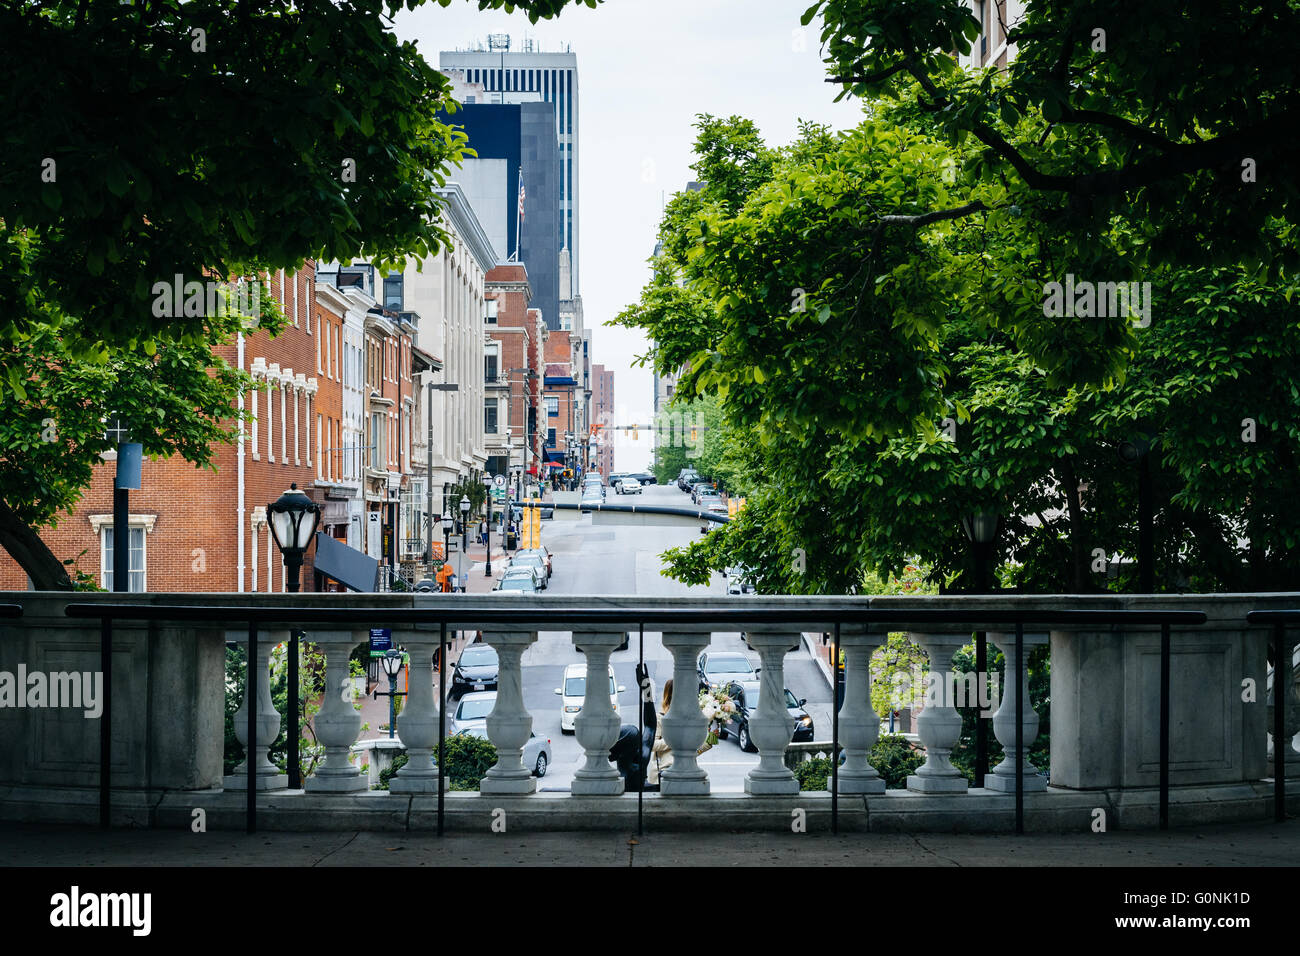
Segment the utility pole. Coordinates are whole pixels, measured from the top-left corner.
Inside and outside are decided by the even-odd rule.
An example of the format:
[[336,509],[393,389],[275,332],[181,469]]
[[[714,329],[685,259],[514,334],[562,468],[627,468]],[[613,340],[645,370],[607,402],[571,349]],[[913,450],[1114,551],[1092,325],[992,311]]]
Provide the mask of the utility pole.
[[[426,416],[427,431],[426,440],[426,482],[427,486],[426,505],[426,565],[432,565],[433,517],[433,452],[432,399],[434,391],[458,391],[458,384],[435,384],[432,380],[432,371],[427,387]],[[449,557],[444,553],[444,561]]]

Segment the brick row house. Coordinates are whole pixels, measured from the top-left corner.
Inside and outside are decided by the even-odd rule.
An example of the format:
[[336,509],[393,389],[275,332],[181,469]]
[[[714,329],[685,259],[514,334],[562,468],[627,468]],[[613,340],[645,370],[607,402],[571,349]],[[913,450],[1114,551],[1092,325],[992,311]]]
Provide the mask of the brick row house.
[[[450,508],[450,486],[482,475],[487,464],[484,430],[485,274],[497,264],[495,254],[458,185],[439,190],[445,204],[442,220],[453,242],[416,267],[384,277],[370,264],[307,263],[299,270],[268,275],[265,288],[285,312],[289,324],[275,339],[258,330],[216,350],[220,357],[251,374],[255,385],[236,404],[251,413],[238,438],[215,449],[215,471],[197,468],[178,458],[143,462],[141,489],[130,493],[130,591],[286,591],[286,571],[267,524],[267,507],[294,483],[322,507],[321,531],[381,562],[381,588],[399,571],[409,580],[425,572],[425,492],[429,483],[427,434],[432,412],[434,513]],[[112,508],[115,465],[110,454],[95,470],[92,483],[75,509],[41,535],[55,554],[106,588],[112,588]],[[0,588],[24,589],[29,583],[19,564],[0,550]],[[313,573],[314,549],[308,552],[301,579],[303,589],[342,587]],[[459,392],[434,391],[431,410],[426,385],[431,381],[457,382]]]
[[487,314],[483,376],[486,388],[484,403],[484,426],[488,442],[489,470],[494,474],[507,474],[517,484],[522,473],[538,476],[541,472],[543,440],[542,379],[546,344],[555,331],[548,331],[541,310],[530,307],[532,293],[526,266],[521,263],[511,262],[496,265],[486,276]]

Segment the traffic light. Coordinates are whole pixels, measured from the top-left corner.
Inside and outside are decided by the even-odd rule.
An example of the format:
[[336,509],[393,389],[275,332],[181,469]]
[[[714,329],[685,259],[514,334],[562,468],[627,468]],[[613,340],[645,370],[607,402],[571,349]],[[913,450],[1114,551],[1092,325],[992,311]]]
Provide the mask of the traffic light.
[[697,433],[698,435],[697,427],[692,426],[690,433],[690,439],[692,443],[697,442]]
[[636,424],[632,428],[632,437],[634,441],[638,439],[638,430]]

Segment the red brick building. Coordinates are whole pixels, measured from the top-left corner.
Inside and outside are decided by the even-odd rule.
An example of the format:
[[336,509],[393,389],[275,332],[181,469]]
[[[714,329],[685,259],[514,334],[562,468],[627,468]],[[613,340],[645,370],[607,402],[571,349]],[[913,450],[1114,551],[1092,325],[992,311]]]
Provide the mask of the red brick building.
[[[130,494],[131,591],[284,591],[285,571],[266,524],[266,507],[294,483],[312,496],[319,442],[311,427],[317,416],[337,414],[336,384],[320,376],[325,356],[318,361],[322,327],[315,303],[313,262],[295,273],[270,275],[270,291],[290,322],[275,340],[260,330],[216,351],[233,365],[253,372],[258,386],[240,398],[254,416],[243,438],[215,450],[216,471],[197,468],[177,458],[143,462],[141,489]],[[96,467],[92,484],[76,507],[42,536],[59,560],[73,559],[72,569],[88,572],[100,586],[110,587],[114,462],[107,461]],[[0,588],[27,588],[26,574],[8,555],[0,551]],[[310,563],[302,572],[303,590],[312,588]]]
[[[547,338],[560,333],[548,332],[540,310],[528,308],[532,295],[525,265],[512,263],[497,265],[485,277],[485,295],[488,301],[486,325],[488,340],[485,346],[485,430],[489,455],[487,469],[491,474],[516,473],[525,468],[533,475],[539,470],[543,434],[539,434],[539,423],[544,421],[541,412],[543,361]],[[525,444],[532,450],[525,455]]]

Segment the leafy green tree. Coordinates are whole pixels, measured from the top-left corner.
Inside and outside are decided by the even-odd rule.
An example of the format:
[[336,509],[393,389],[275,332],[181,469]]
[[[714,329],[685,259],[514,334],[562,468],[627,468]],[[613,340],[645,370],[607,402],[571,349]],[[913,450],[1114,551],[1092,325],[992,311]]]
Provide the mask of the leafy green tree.
[[[978,177],[1005,182],[1026,214],[1054,224],[1072,247],[1071,259],[1084,258],[1104,240],[1114,216],[1141,224],[1151,262],[1221,266],[1238,260],[1294,270],[1300,261],[1294,241],[1271,249],[1265,227],[1277,217],[1294,227],[1300,219],[1296,182],[1300,145],[1294,133],[1300,118],[1300,10],[1294,3],[1258,5],[1207,0],[1154,0],[1137,5],[1117,0],[1026,0],[1022,19],[1002,26],[1018,51],[997,83],[993,71],[958,70],[955,53],[968,54],[981,29],[968,4],[955,0],[818,0],[803,15],[805,25],[820,16],[825,61],[842,94],[869,97],[915,85],[924,93],[920,103],[938,129],[954,143],[969,139],[979,144]],[[1215,54],[1190,73],[1187,62],[1211,47]],[[1005,16],[995,4],[988,19]]]

